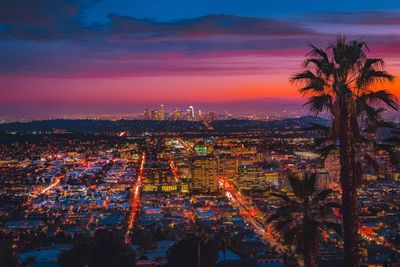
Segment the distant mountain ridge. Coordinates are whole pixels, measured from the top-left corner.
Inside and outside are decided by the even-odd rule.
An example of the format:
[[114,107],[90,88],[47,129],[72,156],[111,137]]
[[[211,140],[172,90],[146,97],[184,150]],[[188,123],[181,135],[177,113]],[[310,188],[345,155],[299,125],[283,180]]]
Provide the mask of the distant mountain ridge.
[[116,132],[121,131],[144,132],[210,132],[221,131],[226,132],[243,131],[266,130],[272,130],[276,129],[285,130],[293,130],[308,127],[315,123],[323,124],[327,124],[327,120],[319,117],[309,116],[305,116],[297,118],[292,118],[270,121],[248,120],[239,120],[235,119],[227,120],[218,120],[211,123],[213,130],[208,129],[204,123],[200,121],[162,121],[140,120],[119,120],[115,121],[107,120],[69,120],[61,119],[26,122],[17,122],[2,124],[0,126],[0,131],[7,132],[50,132],[56,129],[61,129],[73,132],[86,132],[90,133],[97,132]]

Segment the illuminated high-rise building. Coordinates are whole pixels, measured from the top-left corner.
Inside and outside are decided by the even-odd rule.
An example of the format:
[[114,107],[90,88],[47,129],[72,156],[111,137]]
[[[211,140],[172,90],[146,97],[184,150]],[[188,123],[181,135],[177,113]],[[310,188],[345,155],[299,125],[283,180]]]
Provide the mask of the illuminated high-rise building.
[[144,119],[147,120],[151,120],[151,110],[148,108],[146,108],[144,112]]
[[174,192],[178,191],[184,193],[189,192],[190,185],[188,180],[184,179],[177,181],[174,177],[172,173],[169,165],[167,161],[147,161],[143,173],[143,181],[142,190],[145,192]]
[[159,117],[161,121],[162,119],[162,121],[167,119],[167,114],[165,110],[164,105],[161,105],[160,108],[159,113]]
[[190,114],[190,119],[194,119],[195,115],[194,108],[193,106],[189,106]]
[[186,114],[186,119],[188,120],[192,120],[191,114],[191,110],[189,109],[187,109]]
[[193,186],[192,188],[200,191],[204,191],[204,192],[208,191],[212,192],[218,190],[218,163],[216,158],[212,156],[209,155],[205,156],[197,156],[192,159],[191,166],[192,180]]
[[151,114],[152,121],[153,120],[160,120],[160,118],[158,110],[153,110]]
[[182,117],[182,112],[179,108],[175,107],[173,112],[172,115],[172,120],[180,120]]
[[219,161],[218,165],[219,167],[219,175],[224,177],[232,184],[236,184],[238,174],[239,162],[237,157],[229,155],[221,155],[218,157]]
[[[247,165],[244,165],[239,167],[239,172],[237,184],[239,189],[242,190],[251,190],[256,188],[259,189],[261,188],[261,182],[265,182],[263,170],[261,166],[256,164],[251,164]],[[263,188],[265,188],[265,185],[263,185]]]

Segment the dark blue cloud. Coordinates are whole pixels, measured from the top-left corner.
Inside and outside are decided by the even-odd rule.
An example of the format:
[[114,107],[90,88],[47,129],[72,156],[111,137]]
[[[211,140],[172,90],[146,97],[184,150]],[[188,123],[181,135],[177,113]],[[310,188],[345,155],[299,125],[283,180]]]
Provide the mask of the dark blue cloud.
[[79,32],[86,30],[83,24],[81,13],[84,10],[93,7],[99,0],[13,0],[8,1],[0,1],[0,37],[5,38],[48,40],[58,39],[67,37]]
[[[255,0],[250,4],[237,0],[231,0],[229,5],[222,5],[226,0],[209,2],[208,0],[195,2],[195,6],[199,6],[200,13],[206,13],[198,17],[190,17],[196,13],[193,8],[185,10],[188,18],[163,21],[158,20],[164,12],[180,14],[190,1],[138,1],[118,1],[80,0],[15,0],[11,1],[0,1],[0,38],[42,41],[73,40],[73,41],[110,40],[117,42],[125,42],[135,40],[148,40],[158,38],[196,38],[221,35],[254,36],[287,36],[311,34],[316,30],[311,27],[305,27],[301,22],[312,23],[384,24],[399,24],[399,12],[374,11],[350,12],[310,13],[304,15],[279,18],[273,15],[269,17],[259,17],[243,16],[251,11],[256,15],[285,7],[290,11],[306,11],[325,10],[326,5],[310,5],[317,0],[309,0],[307,5],[300,6],[297,0],[284,0],[272,3],[264,1]],[[112,13],[97,21],[88,19],[89,14],[101,14],[101,8],[108,7],[108,11],[118,9],[124,3],[128,8],[120,13]],[[140,11],[143,11],[142,17],[146,14],[151,2],[154,19],[148,19],[140,18]],[[371,8],[376,6],[373,2],[366,0],[363,8]],[[357,8],[350,2],[344,9],[352,10]],[[390,2],[382,1],[382,6],[391,6]],[[339,0],[332,4],[331,10],[334,10]],[[238,13],[234,15],[208,15],[211,14],[227,14]],[[131,12],[131,15],[120,15]],[[284,12],[279,14],[288,14]]]
[[[266,18],[259,18],[223,15],[209,15],[191,19],[176,20],[167,22],[162,22],[146,19],[141,19],[113,14],[108,15],[109,21],[103,24],[95,23],[88,25],[82,21],[80,11],[83,7],[75,3],[67,3],[61,0],[57,0],[46,9],[32,5],[29,9],[26,5],[23,10],[19,10],[13,6],[9,6],[12,15],[3,17],[0,21],[0,30],[3,34],[3,38],[10,38],[43,41],[47,41],[63,39],[78,40],[87,40],[93,38],[100,38],[135,39],[139,40],[154,38],[173,37],[201,37],[219,35],[230,35],[283,36],[305,34],[310,33],[307,30],[300,28],[289,22],[284,22]],[[45,2],[48,0],[40,0]],[[20,16],[23,14],[27,16]]]
[[282,0],[278,1],[258,0],[244,1],[246,0],[150,0],[117,0],[106,0],[91,10],[87,10],[86,14],[89,20],[96,21],[106,21],[108,13],[114,13],[132,17],[153,19],[167,21],[175,19],[180,19],[200,17],[209,14],[222,14],[242,16],[261,17],[285,18],[291,15],[301,13],[309,13],[313,14],[317,13],[334,12],[359,12],[373,10],[389,10],[400,9],[400,5],[399,1],[393,0],[366,0],[360,1],[338,0],[331,1],[311,0]]
[[277,21],[272,19],[221,15],[209,15],[197,18],[172,21],[168,22],[160,22],[144,19],[140,19],[112,14],[109,17],[111,21],[110,25],[112,34],[120,35],[126,37],[146,39],[150,38],[171,36],[192,37],[204,37],[218,35],[242,35],[265,36],[283,36],[305,34],[311,33],[301,28],[297,27],[291,23]]
[[335,24],[339,23],[343,24],[376,25],[400,25],[400,10],[382,11],[372,10],[374,11],[366,11],[354,13],[355,12],[334,12],[314,13],[300,14],[293,17],[288,20],[297,21],[307,22],[324,23],[330,23]]

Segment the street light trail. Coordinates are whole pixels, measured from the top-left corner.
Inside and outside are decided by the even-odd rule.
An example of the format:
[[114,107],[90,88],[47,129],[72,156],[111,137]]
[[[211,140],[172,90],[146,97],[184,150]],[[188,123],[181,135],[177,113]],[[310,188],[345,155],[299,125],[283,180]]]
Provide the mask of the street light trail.
[[373,241],[379,245],[385,246],[386,247],[398,253],[400,253],[400,250],[396,249],[396,248],[393,244],[386,242],[382,236],[376,236],[376,235],[373,230],[369,230],[365,228],[361,228],[359,232],[362,238],[363,238],[369,241]]
[[59,184],[61,179],[60,178],[56,178],[54,182],[46,188],[41,191],[40,191],[38,195],[44,194],[48,191],[55,187]]
[[144,169],[145,162],[146,160],[146,155],[143,151],[141,164],[140,166],[138,176],[136,182],[132,188],[130,192],[132,195],[131,207],[131,211],[128,222],[127,229],[125,236],[125,243],[127,244],[131,243],[131,239],[130,236],[135,222],[137,210],[139,205],[140,199],[140,191],[142,183],[142,177]]
[[282,253],[284,251],[284,247],[279,243],[277,239],[273,237],[270,231],[270,225],[264,225],[264,221],[263,214],[255,207],[247,201],[245,199],[240,193],[236,191],[234,187],[223,177],[219,177],[219,183],[220,187],[226,191],[226,196],[231,202],[233,206],[237,206],[241,212],[244,216],[247,222],[252,226],[253,230],[263,238],[263,241],[269,244]]
[[54,180],[50,185],[45,188],[40,190],[36,190],[28,195],[31,197],[25,202],[24,202],[23,206],[27,206],[31,204],[33,199],[34,199],[41,195],[46,193],[50,190],[54,188],[60,184],[62,176],[56,176]]
[[180,177],[179,177],[178,173],[178,169],[175,165],[173,160],[169,160],[169,165],[171,169],[171,170],[176,182],[178,182]]
[[182,138],[179,138],[177,139],[180,144],[187,150],[192,153],[193,153],[195,152],[193,148],[184,141],[183,140]]

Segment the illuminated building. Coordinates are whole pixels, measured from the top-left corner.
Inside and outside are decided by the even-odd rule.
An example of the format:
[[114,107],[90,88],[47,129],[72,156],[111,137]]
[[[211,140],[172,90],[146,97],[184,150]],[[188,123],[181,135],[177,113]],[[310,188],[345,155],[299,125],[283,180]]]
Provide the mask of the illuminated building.
[[320,190],[326,189],[328,188],[331,181],[331,178],[328,172],[324,171],[326,172],[318,172],[317,175],[317,188]]
[[202,191],[216,191],[218,187],[218,181],[217,183],[218,175],[218,163],[215,157],[209,155],[207,156],[197,156],[192,158],[191,167],[192,176],[193,188]]
[[393,180],[398,181],[400,180],[400,168],[395,168],[392,174],[392,176]]
[[202,142],[201,142],[194,144],[194,149],[195,153],[199,156],[204,156],[212,153],[212,145],[207,146],[206,143]]
[[272,171],[267,171],[264,173],[266,181],[266,182],[268,185],[272,185],[276,187],[280,186],[279,185],[279,180],[280,176],[279,172],[271,170]]
[[239,163],[237,157],[236,157],[229,155],[220,155],[219,158],[219,175],[224,177],[231,183],[236,184],[236,181],[238,174]]
[[178,175],[181,177],[189,178],[190,180],[191,176],[191,166],[188,164],[185,163],[176,164],[178,165]]
[[264,172],[263,167],[258,164],[251,164],[247,165],[241,166],[239,168],[239,173],[237,183],[237,185],[240,190],[265,189],[269,188],[272,185],[268,182],[273,178],[278,178],[277,173],[270,174],[267,180],[267,177]]
[[173,112],[172,115],[172,120],[180,120],[182,117],[182,113],[180,109],[176,107],[175,107]]
[[190,118],[193,119],[194,119],[195,115],[194,108],[193,106],[189,106],[190,114]]
[[158,110],[153,110],[151,114],[152,121],[153,120],[160,120],[160,118]]
[[142,190],[145,192],[171,192],[178,191],[184,193],[189,192],[190,188],[190,184],[187,179],[177,180],[173,176],[169,164],[165,161],[153,161],[147,163],[144,169],[143,181]]
[[202,120],[203,116],[202,118],[202,114],[201,110],[198,110],[198,112],[195,117],[197,120]]
[[362,179],[365,181],[374,181],[378,179],[378,175],[374,174],[367,173],[362,175]]
[[189,193],[191,188],[190,187],[190,183],[187,181],[180,181],[180,182],[168,184],[144,184],[142,187],[143,192],[172,192]]
[[161,105],[159,112],[159,119],[162,120],[162,121],[167,119],[167,114],[165,110],[164,105]]
[[143,184],[147,183],[154,184],[159,184],[169,182],[173,179],[169,167],[168,163],[165,161],[156,161],[152,162],[148,161],[144,169]]
[[148,107],[144,112],[144,119],[147,120],[151,120],[151,111]]

